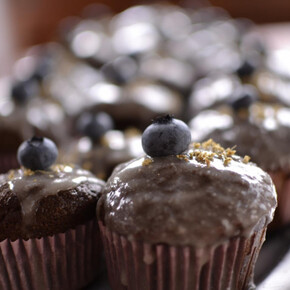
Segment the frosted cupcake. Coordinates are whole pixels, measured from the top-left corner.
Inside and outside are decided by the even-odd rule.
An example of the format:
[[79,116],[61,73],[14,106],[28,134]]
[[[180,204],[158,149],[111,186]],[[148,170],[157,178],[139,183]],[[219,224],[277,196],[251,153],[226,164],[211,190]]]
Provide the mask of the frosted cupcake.
[[279,226],[284,225],[290,222],[290,185],[289,181],[290,165],[290,151],[288,145],[290,141],[290,109],[279,104],[271,104],[257,101],[256,97],[249,91],[245,92],[232,101],[230,106],[217,107],[215,110],[207,110],[200,113],[190,121],[190,126],[192,130],[192,136],[195,141],[204,141],[211,137],[225,147],[231,147],[237,144],[237,150],[238,154],[251,156],[251,160],[264,170],[270,174],[277,189],[278,202],[278,206],[272,226]]
[[57,155],[57,149],[52,141],[48,139],[35,137],[21,144],[18,153],[18,159],[22,165],[21,169],[11,171],[0,176],[1,183],[0,190],[0,209],[1,213],[0,230],[1,275],[0,284],[0,289],[78,289],[85,286],[93,280],[98,272],[98,265],[100,261],[100,240],[98,228],[95,219],[95,207],[104,183],[87,171],[67,165],[53,165]]
[[204,289],[248,289],[253,286],[253,272],[256,259],[264,238],[267,224],[271,221],[276,204],[276,194],[270,176],[252,163],[248,163],[248,157],[243,158],[236,155],[234,150],[229,148],[225,149],[211,140],[202,144],[196,143],[189,148],[190,138],[190,131],[183,122],[167,116],[159,119],[145,130],[142,139],[143,148],[147,155],[133,160],[117,167],[108,181],[98,204],[98,217],[105,248],[110,281],[112,289]]

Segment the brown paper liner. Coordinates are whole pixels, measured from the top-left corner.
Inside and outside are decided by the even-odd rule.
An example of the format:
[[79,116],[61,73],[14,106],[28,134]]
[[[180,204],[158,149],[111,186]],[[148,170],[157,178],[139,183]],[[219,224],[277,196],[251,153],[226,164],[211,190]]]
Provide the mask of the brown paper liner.
[[269,172],[270,175],[276,188],[278,205],[275,214],[273,222],[270,225],[271,228],[276,228],[290,223],[290,178],[289,174],[287,174],[281,171],[277,171],[275,172]]
[[46,237],[38,239],[30,239],[26,241],[21,239],[12,242],[8,238],[0,243],[0,290],[43,290],[54,289],[52,290],[79,289],[87,285],[96,277],[100,260],[101,248],[101,239],[96,220],[93,220],[86,223],[64,233],[57,234],[50,237]]
[[212,247],[204,249],[200,249],[189,246],[171,246],[164,244],[150,244],[137,241],[132,241],[109,230],[100,222],[99,223],[105,251],[107,265],[110,284],[113,290],[211,290],[240,290],[242,289],[247,290],[253,287],[253,274],[254,266],[265,236],[265,223],[263,220],[263,226],[258,229],[248,238],[239,237],[233,238],[226,242],[216,247]]
[[19,168],[19,164],[16,157],[16,153],[12,153],[14,154],[5,154],[0,155],[0,174],[5,173],[12,169]]

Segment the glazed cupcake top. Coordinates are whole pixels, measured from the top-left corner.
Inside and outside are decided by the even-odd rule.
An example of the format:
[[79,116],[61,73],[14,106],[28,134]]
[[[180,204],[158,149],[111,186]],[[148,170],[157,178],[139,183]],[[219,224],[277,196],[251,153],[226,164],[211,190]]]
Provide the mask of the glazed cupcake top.
[[234,149],[225,149],[210,139],[204,143],[194,143],[179,154],[172,154],[152,157],[146,156],[138,158],[117,167],[107,182],[98,206],[100,219],[110,230],[133,239],[138,239],[151,243],[167,243],[171,245],[192,245],[198,247],[217,245],[232,237],[241,235],[248,237],[260,220],[266,220],[266,224],[272,220],[273,212],[276,206],[276,194],[270,176],[254,164],[249,162],[248,155],[243,158],[236,155]]
[[209,110],[202,112],[192,119],[190,123],[194,141],[202,141],[206,140],[210,137],[219,142],[222,146],[231,147],[238,143],[238,153],[241,155],[251,155],[252,161],[265,170],[270,171],[279,170],[290,171],[290,151],[288,145],[290,141],[290,109],[279,105],[268,104],[259,102],[255,102],[251,104],[248,104],[248,108],[236,111],[229,108],[221,107],[214,110]]
[[[25,159],[25,154],[21,154],[19,149],[20,160],[22,165],[33,167],[33,170],[23,167],[19,169],[10,171],[6,174],[1,175],[0,198],[1,218],[0,227],[1,231],[0,240],[7,238],[14,240],[18,238],[37,238],[63,232],[87,221],[95,216],[95,207],[104,183],[85,170],[77,168],[71,165],[52,165],[48,163],[42,169],[40,165],[32,162],[37,158],[30,153],[29,165]],[[39,147],[47,146],[48,139],[35,138],[30,140]],[[46,156],[50,161],[54,161],[52,157],[47,157],[54,148],[49,148],[50,153],[41,148],[42,156]],[[45,164],[42,160],[40,163]],[[26,147],[22,147],[23,151]]]

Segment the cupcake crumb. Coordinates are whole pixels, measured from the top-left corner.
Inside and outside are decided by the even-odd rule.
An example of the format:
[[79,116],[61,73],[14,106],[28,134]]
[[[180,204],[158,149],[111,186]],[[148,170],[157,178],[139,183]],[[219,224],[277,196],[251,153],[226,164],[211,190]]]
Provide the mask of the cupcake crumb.
[[210,165],[210,161],[212,161],[214,156],[214,154],[213,153],[209,153],[205,151],[201,152],[203,151],[192,151],[194,152],[190,152],[190,154],[191,160],[194,156],[196,160],[203,163],[206,163],[209,168]]
[[224,165],[226,166],[231,162],[232,158],[230,157],[226,157],[224,161]]
[[210,161],[207,157],[207,159],[205,159],[205,161],[207,165],[207,167],[210,167]]
[[237,151],[233,149],[237,146],[235,144],[235,146],[231,148],[228,148],[224,151],[226,152],[226,156],[229,157],[233,156],[236,152]]
[[252,158],[250,156],[246,155],[245,155],[243,159],[243,163],[247,164],[250,160]]
[[179,155],[176,155],[177,158],[181,160],[185,160],[185,161],[189,162],[189,160],[187,156],[185,155],[181,155],[183,154]]
[[24,176],[31,176],[35,174],[35,172],[30,169],[28,169],[24,168],[23,170]]
[[[235,147],[236,149],[236,145],[230,148],[224,148],[219,144],[215,142],[211,139],[208,140],[202,143],[193,143],[192,146],[194,148],[192,152],[189,153],[189,158],[193,160],[193,156],[199,162],[205,163],[209,168],[211,161],[213,161],[215,157],[223,161],[224,166],[227,166],[232,161],[232,157],[234,156],[236,152]],[[200,150],[195,150],[195,149],[199,149]],[[207,151],[212,151],[210,152]]]
[[147,158],[147,156],[142,163],[142,166],[146,166],[150,165],[153,161],[151,158]]

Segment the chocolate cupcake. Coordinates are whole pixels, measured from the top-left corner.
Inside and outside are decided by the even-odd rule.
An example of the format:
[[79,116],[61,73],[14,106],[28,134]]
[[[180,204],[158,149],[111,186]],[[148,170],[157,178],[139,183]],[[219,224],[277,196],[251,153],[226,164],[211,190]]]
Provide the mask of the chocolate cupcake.
[[272,104],[259,102],[255,102],[255,97],[249,94],[241,96],[232,102],[231,106],[225,107],[220,107],[215,110],[209,110],[202,112],[192,119],[190,123],[192,130],[192,136],[195,141],[203,141],[212,138],[225,147],[230,147],[238,145],[238,153],[242,155],[247,155],[251,156],[251,160],[270,174],[277,189],[278,202],[278,206],[272,226],[280,226],[290,222],[289,176],[290,168],[290,151],[288,147],[289,142],[290,130],[289,117],[290,119],[290,109],[277,104]]
[[[0,145],[0,173],[4,173],[13,168],[17,168],[18,164],[16,159],[17,149],[23,141],[34,135],[45,135],[54,140],[59,145],[66,142],[69,138],[67,130],[67,125],[64,111],[58,103],[42,96],[38,81],[36,81],[36,77],[40,77],[40,72],[34,71],[34,74],[25,80],[15,80],[10,84],[6,92],[1,91],[0,102],[0,136],[2,141]],[[20,62],[25,60],[21,59]]]
[[32,126],[27,122],[25,111],[25,105],[31,97],[34,97],[37,90],[37,85],[32,81],[24,81],[13,84],[9,82],[5,88],[1,87],[0,102],[0,135],[1,139],[0,148],[0,173],[6,173],[9,169],[18,167],[16,156],[18,146],[27,138],[33,134]]
[[211,140],[202,144],[194,143],[189,147],[190,137],[189,128],[182,122],[168,116],[158,120],[146,129],[142,138],[143,149],[148,155],[118,166],[108,180],[98,204],[98,217],[106,255],[110,282],[113,289],[234,289],[248,289],[253,286],[253,272],[258,253],[264,239],[267,224],[271,221],[276,204],[276,193],[269,175],[252,163],[248,162],[248,157],[242,158],[236,155],[234,150],[229,148],[225,149]]
[[105,180],[110,176],[114,168],[119,164],[130,160],[143,154],[141,143],[141,135],[139,130],[132,128],[122,131],[113,129],[113,120],[109,115],[103,112],[100,112],[96,114],[85,113],[80,116],[77,123],[77,127],[81,135],[76,141],[72,143],[69,149],[67,149],[62,158],[65,163],[71,162],[91,172],[99,178]]
[[270,71],[265,70],[263,71],[262,71],[256,76],[254,84],[258,90],[261,96],[261,100],[265,102],[274,103],[278,103],[285,106],[289,107],[290,106],[290,102],[288,94],[288,92],[290,84],[289,79],[285,78],[282,77]]
[[18,158],[23,167],[17,170],[12,170],[5,174],[1,175],[0,198],[1,217],[0,228],[1,275],[0,284],[0,289],[80,289],[93,280],[98,272],[98,265],[100,261],[100,240],[98,228],[95,219],[95,209],[98,198],[104,184],[87,171],[68,165],[52,165],[57,155],[57,150],[53,142],[47,138],[34,138],[21,144],[18,153]]
[[100,82],[89,89],[87,96],[87,108],[83,111],[89,111],[94,113],[101,112],[106,112],[113,118],[116,128],[117,129],[122,130],[133,126],[142,130],[148,126],[148,120],[150,120],[161,114],[169,112],[177,116],[181,116],[183,113],[183,97],[177,92],[169,88],[154,81],[149,81],[145,79],[137,79],[122,87],[106,82]]
[[213,74],[201,79],[195,83],[194,87],[189,98],[189,102],[188,115],[191,116],[190,118],[198,113],[203,110],[212,108],[224,103],[228,102],[234,92],[241,86],[241,82],[239,80],[236,75],[218,73],[220,74]]

